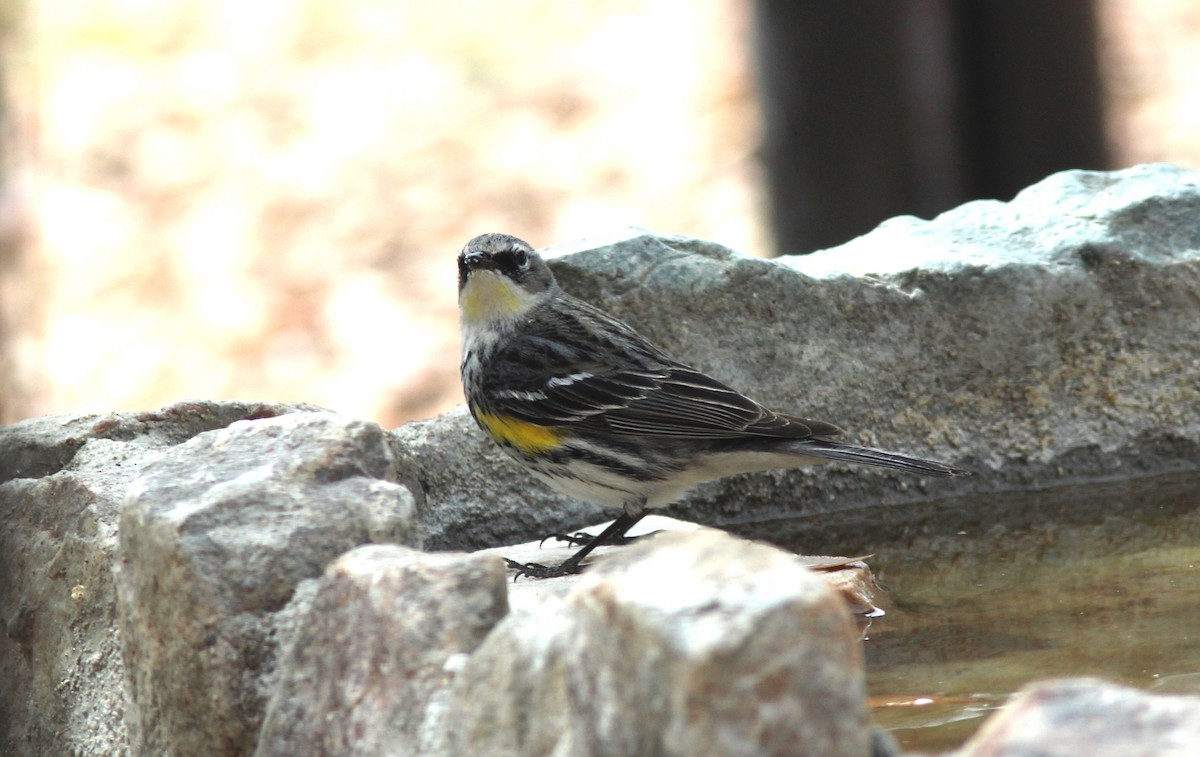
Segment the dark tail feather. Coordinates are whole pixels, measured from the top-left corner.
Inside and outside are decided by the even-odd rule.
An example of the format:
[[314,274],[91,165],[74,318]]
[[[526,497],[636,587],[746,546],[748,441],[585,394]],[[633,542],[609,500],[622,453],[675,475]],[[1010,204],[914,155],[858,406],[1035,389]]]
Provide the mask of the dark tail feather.
[[813,440],[806,440],[795,445],[796,451],[809,456],[899,470],[918,475],[949,477],[970,475],[969,471],[936,461],[914,457],[872,448],[854,446],[831,441]]

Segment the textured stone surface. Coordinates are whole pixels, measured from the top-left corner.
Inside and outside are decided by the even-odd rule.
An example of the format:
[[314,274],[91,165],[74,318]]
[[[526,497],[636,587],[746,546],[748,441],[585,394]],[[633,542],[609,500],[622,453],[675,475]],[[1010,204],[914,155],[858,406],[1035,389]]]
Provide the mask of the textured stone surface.
[[[974,492],[1048,486],[1068,481],[1193,469],[1200,458],[1200,173],[1161,165],[1110,173],[1068,172],[1050,177],[1007,202],[973,202],[928,221],[900,217],[839,248],[773,261],[744,258],[712,243],[633,231],[619,239],[593,240],[550,251],[554,254],[586,249],[550,263],[565,289],[625,319],[672,353],[780,410],[834,422],[847,429],[847,440],[946,460],[971,468],[977,476],[947,481],[918,479],[894,472],[840,466],[735,477],[699,487],[674,514],[711,525],[893,505],[960,494],[968,507]],[[424,518],[434,525],[430,543],[443,547],[491,546],[603,519],[547,491],[489,448],[465,413],[457,412],[399,433],[413,477],[428,484]],[[469,519],[460,524],[443,514],[468,502]],[[413,437],[459,442],[421,447]],[[838,544],[807,544],[813,551],[837,550]]]
[[118,616],[131,702],[127,716],[133,748],[143,754],[244,754],[253,751],[280,644],[273,616],[287,607],[299,582],[320,575],[328,561],[359,544],[383,541],[416,544],[414,501],[407,489],[395,483],[395,462],[385,433],[375,424],[324,413],[297,413],[274,419],[239,423],[194,437],[146,467],[132,486],[120,517],[120,570],[117,577]]
[[1016,694],[957,754],[961,757],[1116,757],[1192,757],[1200,752],[1200,697],[1155,695],[1094,679],[1063,679],[1032,684]]
[[240,419],[269,417],[314,408],[304,405],[234,402],[186,402],[153,412],[41,417],[0,428],[0,621],[5,631],[0,638],[0,754],[118,755],[128,750],[123,688],[124,670],[116,628],[113,565],[116,553],[118,512],[128,486],[144,466],[198,433],[224,427]]
[[463,667],[454,685],[454,726],[449,732],[449,754],[544,755],[868,755],[871,736],[867,725],[861,651],[854,625],[839,597],[787,552],[707,531],[661,534],[602,559],[561,599],[550,598],[503,620]]
[[281,663],[280,681],[269,706],[258,746],[257,755],[339,755],[440,754],[441,731],[454,725],[454,717],[439,706],[456,664],[476,647],[508,610],[506,584],[501,560],[488,555],[428,554],[393,546],[365,546],[347,553],[329,566],[291,649]]

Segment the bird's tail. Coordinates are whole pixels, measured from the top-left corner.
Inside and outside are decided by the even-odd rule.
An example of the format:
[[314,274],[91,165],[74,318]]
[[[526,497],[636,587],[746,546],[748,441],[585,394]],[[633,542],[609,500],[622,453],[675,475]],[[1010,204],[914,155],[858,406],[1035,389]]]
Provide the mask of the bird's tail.
[[810,439],[796,444],[795,451],[808,456],[899,470],[918,475],[949,477],[969,475],[969,471],[939,462],[872,448],[855,446],[831,441]]

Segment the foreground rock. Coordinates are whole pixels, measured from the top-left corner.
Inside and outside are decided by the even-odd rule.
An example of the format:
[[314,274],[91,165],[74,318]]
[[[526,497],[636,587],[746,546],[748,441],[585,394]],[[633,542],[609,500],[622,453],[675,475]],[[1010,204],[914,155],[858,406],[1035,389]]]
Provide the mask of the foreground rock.
[[194,436],[247,419],[262,419],[315,408],[307,405],[241,402],[188,402],[154,412],[42,417],[0,428],[0,626],[0,681],[0,754],[123,754],[128,747],[124,689],[125,672],[117,632],[113,570],[117,547],[117,516],[129,485],[147,465]]
[[1200,752],[1200,696],[1158,696],[1094,679],[1067,679],[1032,684],[1014,696],[957,754],[961,757],[1115,757],[1193,757]]
[[285,660],[258,744],[257,755],[331,755],[437,754],[444,730],[457,727],[458,717],[443,704],[455,665],[472,652],[508,610],[504,570],[499,559],[486,555],[428,554],[393,546],[366,546],[342,556],[329,567]]
[[129,722],[134,749],[143,754],[246,754],[253,751],[278,653],[277,615],[286,608],[301,580],[318,577],[332,559],[360,544],[382,541],[419,546],[413,496],[395,481],[395,462],[386,434],[375,424],[323,413],[297,413],[198,435],[147,465],[131,487],[120,520],[120,569],[117,582],[118,616],[130,696]]
[[[671,352],[778,409],[838,423],[850,440],[946,460],[974,470],[973,478],[925,481],[898,473],[832,465],[815,470],[736,477],[699,488],[673,515],[717,527],[733,522],[754,535],[751,520],[884,507],[935,497],[962,496],[964,507],[986,506],[973,492],[1048,486],[1065,481],[1191,469],[1200,455],[1200,246],[1200,173],[1159,165],[1110,173],[1068,172],[1052,176],[1008,202],[973,202],[928,221],[900,217],[837,249],[774,261],[745,258],[710,242],[639,232],[550,251],[585,250],[550,263],[565,289],[624,318]],[[529,484],[527,475],[485,442],[466,413],[459,411],[399,430],[410,473],[429,493],[422,519],[430,525],[430,547],[475,548],[528,539],[611,517]],[[833,535],[824,516],[806,551],[842,551],[846,544],[815,541]]]
[[599,561],[566,596],[514,614],[501,623],[463,666],[454,685],[454,727],[448,730],[448,754],[529,755],[575,754],[584,755],[868,755],[871,736],[867,725],[861,655],[856,629],[841,599],[787,552],[707,531],[660,534]]

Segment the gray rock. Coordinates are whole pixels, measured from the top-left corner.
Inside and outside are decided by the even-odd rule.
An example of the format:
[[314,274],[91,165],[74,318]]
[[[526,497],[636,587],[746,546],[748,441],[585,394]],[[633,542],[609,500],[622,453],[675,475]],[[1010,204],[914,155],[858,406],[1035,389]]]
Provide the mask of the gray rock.
[[413,498],[396,480],[395,463],[385,432],[374,424],[325,413],[297,413],[272,419],[240,422],[221,430],[200,434],[147,466],[131,487],[120,517],[120,569],[117,575],[118,618],[130,697],[127,719],[134,751],[144,754],[245,754],[253,751],[275,665],[279,642],[274,616],[287,607],[299,582],[320,575],[328,561],[359,544],[388,541],[418,545]]
[[1192,757],[1200,752],[1200,697],[1155,695],[1094,679],[1064,679],[1036,683],[1021,689],[957,754],[961,757],[1157,757]]
[[506,583],[502,561],[487,555],[427,554],[392,546],[367,546],[348,552],[329,566],[289,653],[281,664],[280,682],[268,708],[257,755],[440,755],[445,730],[456,728],[457,715],[447,711],[443,703],[455,669],[507,612]]
[[446,754],[535,757],[539,755],[868,755],[870,747],[860,646],[855,627],[841,600],[790,553],[706,530],[660,534],[598,561],[563,599],[551,599],[504,619],[465,664],[454,684],[453,722]]
[[123,689],[124,669],[116,629],[113,565],[116,553],[118,511],[128,486],[145,465],[194,435],[247,418],[266,418],[312,407],[304,405],[234,402],[186,402],[154,412],[41,417],[0,428],[0,621],[5,631],[0,638],[0,754],[120,755],[128,752]]
[[[590,241],[548,251],[563,288],[628,321],[670,352],[780,410],[833,422],[847,428],[847,440],[945,460],[975,470],[969,479],[925,480],[895,472],[833,465],[807,470],[738,476],[700,487],[670,514],[712,525],[894,506],[959,495],[965,507],[980,503],[978,492],[1025,489],[1083,480],[1194,469],[1200,454],[1200,184],[1200,173],[1167,166],[1143,166],[1113,173],[1072,171],[1054,175],[1008,202],[972,202],[929,221],[900,217],[839,248],[775,260],[748,259],[709,242],[632,230],[616,239]],[[430,544],[445,548],[495,546],[602,519],[542,487],[491,449],[465,413],[457,412],[397,433],[413,484],[426,484]],[[838,549],[814,529],[811,550]],[[439,440],[435,452],[417,439]]]

